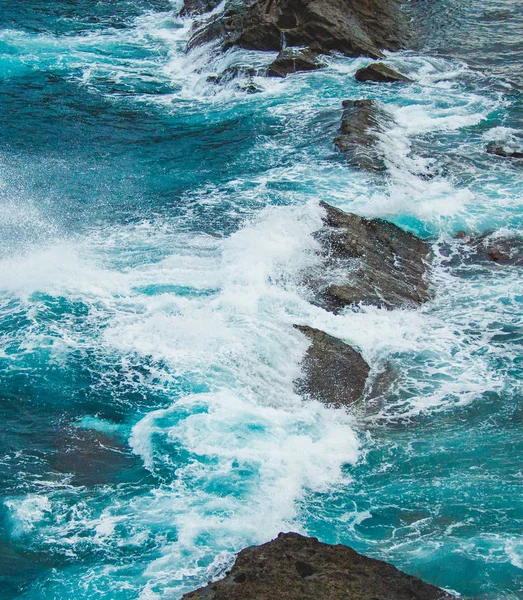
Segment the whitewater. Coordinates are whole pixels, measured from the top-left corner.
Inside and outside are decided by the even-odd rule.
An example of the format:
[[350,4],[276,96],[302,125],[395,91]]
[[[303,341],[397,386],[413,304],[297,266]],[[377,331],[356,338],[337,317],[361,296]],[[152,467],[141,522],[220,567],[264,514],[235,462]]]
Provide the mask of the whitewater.
[[[255,76],[256,94],[240,78],[217,86],[211,76],[232,65],[269,65],[277,53],[231,50],[219,55],[210,46],[184,53],[193,21],[178,17],[180,5],[163,0],[136,0],[115,4],[30,1],[0,9],[0,599],[176,599],[223,573],[241,548],[270,540],[281,531],[297,531],[331,543],[343,543],[453,592],[488,600],[523,598],[523,441],[522,368],[523,289],[520,266],[465,266],[453,260],[459,230],[522,237],[523,180],[519,164],[485,153],[489,140],[517,141],[523,119],[517,43],[523,18],[517,2],[483,2],[473,8],[457,3],[443,42],[429,10],[418,48],[387,55],[387,62],[415,81],[402,87],[358,84],[352,76],[371,59],[330,56],[325,69],[276,79]],[[303,274],[319,265],[317,232],[323,224],[319,200],[366,217],[382,217],[428,240],[434,249],[433,300],[415,311],[358,307],[334,315],[311,303]],[[308,344],[293,323],[314,326],[357,347],[375,374],[393,372],[391,387],[368,400],[367,410],[349,412],[299,397],[294,388]],[[339,125],[342,99],[379,99],[393,115],[396,124],[379,138],[388,168],[387,177],[353,170],[331,144]],[[461,26],[485,52],[468,62],[451,33]],[[487,16],[495,10],[509,14],[500,40],[492,38]],[[425,10],[422,2],[409,3],[413,16]],[[493,54],[481,34],[499,50]]]

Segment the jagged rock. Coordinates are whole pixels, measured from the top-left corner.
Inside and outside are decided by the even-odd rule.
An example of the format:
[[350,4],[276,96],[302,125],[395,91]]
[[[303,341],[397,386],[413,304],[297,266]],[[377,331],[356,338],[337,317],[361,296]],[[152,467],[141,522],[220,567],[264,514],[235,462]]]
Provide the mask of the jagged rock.
[[224,578],[183,596],[182,600],[451,600],[454,596],[415,577],[405,574],[388,563],[364,556],[347,546],[325,544],[312,537],[305,537],[296,533],[280,533],[277,538],[263,545],[246,548],[238,554],[234,565]]
[[284,77],[288,74],[300,71],[307,71],[316,70],[322,67],[323,63],[319,60],[315,54],[308,49],[303,49],[287,48],[279,53],[277,57],[269,67],[267,71],[267,75],[273,77]]
[[207,42],[219,40],[224,50],[236,46],[248,49],[278,51],[287,46],[312,47],[322,53],[337,51],[349,56],[363,55],[378,58],[383,56],[382,50],[397,50],[407,45],[406,19],[399,7],[398,0],[247,0],[243,2],[230,0],[222,15],[206,20],[199,24],[188,44],[189,49]]
[[349,406],[360,399],[364,391],[367,378],[370,370],[369,366],[359,353],[353,348],[339,339],[329,335],[322,331],[308,326],[295,325],[293,326],[307,336],[312,342],[307,351],[303,364],[304,372],[304,377],[296,382],[297,391],[320,401],[337,406]]
[[502,143],[498,142],[490,142],[487,147],[487,153],[499,156],[505,158],[510,158],[523,159],[523,151],[519,151],[507,149]]
[[492,232],[488,232],[478,235],[470,235],[464,232],[458,232],[457,238],[462,240],[466,246],[465,251],[460,253],[459,262],[466,264],[488,262],[492,262],[501,265],[523,265],[523,238],[516,236],[508,236],[502,237]]
[[[322,272],[309,282],[317,304],[333,312],[338,312],[346,306],[362,303],[386,308],[415,307],[431,298],[427,278],[429,261],[431,253],[427,244],[419,238],[382,219],[366,219],[343,211],[321,202],[325,211],[324,226],[316,235],[321,245],[324,258]],[[334,275],[338,283],[330,283]],[[325,280],[321,279],[323,272],[328,276]]]
[[365,170],[374,171],[384,171],[386,167],[383,157],[377,147],[379,135],[394,123],[393,117],[376,102],[372,100],[365,99],[361,100],[343,100],[343,112],[339,131],[341,135],[334,139],[334,144],[339,151],[347,155],[352,165]]
[[184,0],[183,6],[180,12],[180,16],[184,17],[187,16],[193,16],[202,15],[215,9],[219,5],[221,0]]
[[402,82],[412,82],[413,80],[399,73],[384,63],[378,62],[380,63],[374,63],[357,71],[355,75],[355,79],[360,82],[383,82],[387,83]]

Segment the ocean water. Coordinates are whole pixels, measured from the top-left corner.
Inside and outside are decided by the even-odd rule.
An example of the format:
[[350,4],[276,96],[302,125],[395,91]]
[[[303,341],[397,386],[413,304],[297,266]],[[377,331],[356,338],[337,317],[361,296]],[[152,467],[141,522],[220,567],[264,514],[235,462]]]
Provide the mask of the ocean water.
[[[232,50],[220,57],[209,48],[183,53],[192,22],[178,17],[179,4],[165,0],[130,0],[123,2],[4,1],[0,13],[0,599],[171,600],[221,574],[234,559],[234,552],[291,530],[346,544],[462,595],[486,600],[523,598],[523,410],[521,389],[523,324],[521,266],[461,266],[449,259],[458,230],[522,236],[523,177],[520,164],[485,153],[488,140],[517,141],[522,122],[521,73],[523,15],[519,1],[411,1],[407,7],[417,24],[415,49],[388,56],[389,62],[416,81],[403,87],[357,85],[352,74],[370,60],[330,56],[327,69],[276,80],[255,78],[260,93],[248,94],[238,81],[217,86],[206,79],[231,64],[266,65],[275,54]],[[381,216],[429,240],[434,250],[434,299],[418,310],[353,309],[336,316],[310,304],[302,274],[317,264],[315,233],[321,226],[320,199],[367,217]],[[301,399],[292,389],[308,344],[292,323],[316,326],[358,347],[376,373],[388,369],[391,386],[353,414]],[[390,168],[387,178],[354,171],[332,148],[343,98],[378,98],[398,123],[380,141]]]

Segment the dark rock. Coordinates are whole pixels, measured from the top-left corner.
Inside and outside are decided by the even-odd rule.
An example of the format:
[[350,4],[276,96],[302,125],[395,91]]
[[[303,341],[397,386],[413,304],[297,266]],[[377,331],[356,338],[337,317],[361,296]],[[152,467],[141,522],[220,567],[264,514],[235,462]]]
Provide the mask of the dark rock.
[[[427,278],[429,261],[431,253],[427,244],[419,238],[382,219],[367,219],[342,211],[321,201],[321,206],[325,209],[324,226],[317,234],[324,257],[322,273],[327,273],[328,279],[324,282],[319,278],[310,282],[317,304],[336,313],[347,306],[362,303],[386,308],[415,307],[431,298]],[[329,284],[334,272],[339,283]]]
[[183,596],[184,600],[451,600],[454,596],[415,577],[403,573],[390,564],[361,555],[347,546],[323,544],[315,538],[304,537],[296,533],[280,533],[277,538],[263,545],[246,548],[238,554],[234,565],[224,578]]
[[458,262],[462,264],[474,264],[491,262],[501,265],[523,265],[523,238],[518,236],[508,236],[502,237],[492,232],[489,232],[478,235],[470,235],[464,232],[458,232],[456,237],[464,242],[465,246],[464,250],[460,252]]
[[383,157],[377,147],[379,139],[379,134],[394,123],[392,116],[377,104],[374,100],[343,100],[343,111],[339,136],[334,139],[334,144],[339,151],[347,155],[352,165],[365,170],[374,171],[382,171],[386,168]]
[[221,0],[184,0],[183,6],[180,12],[180,16],[184,17],[187,16],[193,16],[202,15],[215,9],[219,5]]
[[273,77],[284,77],[288,74],[300,71],[307,71],[316,70],[322,67],[323,63],[319,60],[315,54],[308,49],[303,49],[287,48],[279,53],[277,57],[267,70],[267,75]]
[[406,19],[399,7],[398,0],[248,0],[241,2],[230,0],[222,15],[204,21],[195,31],[188,44],[189,49],[207,42],[219,40],[224,50],[236,46],[248,49],[280,51],[287,46],[312,47],[319,52],[338,51],[349,56],[363,55],[378,58],[383,56],[382,50],[398,50],[407,44]]
[[384,63],[378,62],[358,70],[355,75],[355,79],[360,82],[383,82],[387,83],[402,82],[412,82],[413,80],[399,73]]
[[487,147],[487,153],[499,156],[504,158],[508,158],[523,159],[523,152],[507,149],[502,143],[496,142],[490,142]]
[[300,325],[293,326],[308,337],[312,342],[306,353],[303,366],[305,375],[296,383],[297,391],[320,401],[337,406],[349,406],[359,400],[364,391],[366,382],[370,369],[368,364],[356,350],[344,342],[317,329]]

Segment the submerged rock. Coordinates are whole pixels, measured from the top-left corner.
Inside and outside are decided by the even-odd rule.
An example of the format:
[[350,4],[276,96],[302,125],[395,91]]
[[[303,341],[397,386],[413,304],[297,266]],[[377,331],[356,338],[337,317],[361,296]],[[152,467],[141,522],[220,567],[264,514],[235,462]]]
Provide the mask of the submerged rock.
[[307,351],[303,364],[304,372],[304,377],[296,382],[297,391],[328,404],[348,406],[359,400],[363,394],[370,369],[369,365],[355,349],[341,340],[329,335],[322,331],[308,326],[296,325],[293,326],[307,336],[312,342]]
[[339,131],[341,135],[334,139],[334,144],[339,151],[347,155],[352,165],[365,170],[374,171],[382,171],[386,169],[384,160],[377,146],[379,139],[379,134],[394,123],[392,116],[379,106],[377,102],[368,99],[343,101],[343,112]]
[[231,570],[220,580],[183,596],[184,600],[451,600],[454,596],[415,577],[403,573],[390,564],[364,556],[344,545],[330,545],[319,542],[316,538],[303,536],[296,533],[280,533],[277,538],[263,545],[246,548],[239,553]]
[[224,50],[234,46],[250,49],[279,51],[287,46],[314,47],[315,51],[325,53],[337,51],[349,56],[363,55],[378,58],[383,56],[382,50],[397,50],[405,46],[407,41],[406,19],[400,8],[397,0],[248,0],[241,2],[230,0],[222,14],[202,22],[189,41],[190,48],[212,41],[219,40]]
[[502,143],[498,142],[490,142],[487,147],[487,153],[499,156],[505,158],[510,158],[523,159],[523,151],[518,151],[509,149],[505,147]]
[[401,82],[412,82],[413,80],[401,74],[382,62],[378,62],[358,70],[355,75],[355,80],[362,82],[384,82],[388,83]]
[[[429,247],[423,240],[382,219],[366,219],[343,211],[321,202],[325,211],[324,226],[317,234],[324,257],[322,272],[329,276],[324,282],[320,275],[310,283],[317,304],[336,313],[347,306],[361,303],[387,308],[415,307],[430,299],[428,279],[428,267],[431,254]],[[328,283],[334,275],[338,283]]]
[[501,265],[515,265],[519,266],[523,265],[523,238],[518,236],[501,236],[491,232],[473,236],[463,232],[459,232],[457,237],[463,241],[466,246],[465,252],[461,252],[459,258],[459,262],[467,264],[473,263],[492,262]]
[[269,67],[267,71],[267,75],[273,77],[284,77],[288,74],[301,71],[308,71],[320,69],[324,65],[310,49],[305,49],[287,48],[279,53],[277,57]]

